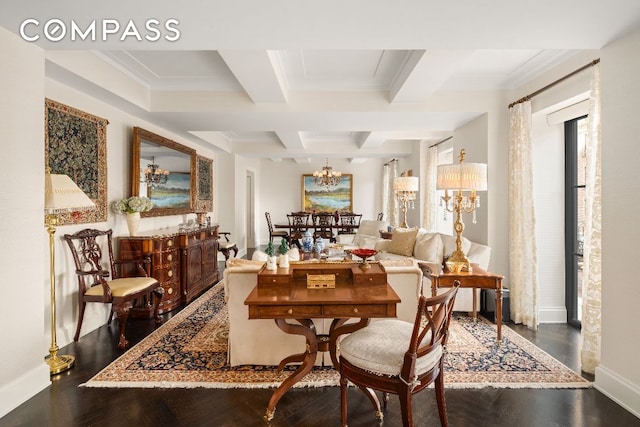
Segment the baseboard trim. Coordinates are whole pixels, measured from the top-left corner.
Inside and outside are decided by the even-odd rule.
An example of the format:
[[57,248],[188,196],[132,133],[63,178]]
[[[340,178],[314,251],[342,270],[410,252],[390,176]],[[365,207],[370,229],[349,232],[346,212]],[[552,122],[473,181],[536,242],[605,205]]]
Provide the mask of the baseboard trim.
[[0,388],[0,418],[8,413],[50,385],[51,383],[50,379],[49,366],[45,363],[43,358],[41,366],[36,367],[27,372],[8,384]]
[[567,312],[565,307],[549,307],[545,308],[540,308],[538,314],[538,319],[539,323],[567,323]]
[[593,384],[596,389],[639,418],[640,418],[640,386],[631,382],[612,371],[600,365],[595,369],[595,381]]

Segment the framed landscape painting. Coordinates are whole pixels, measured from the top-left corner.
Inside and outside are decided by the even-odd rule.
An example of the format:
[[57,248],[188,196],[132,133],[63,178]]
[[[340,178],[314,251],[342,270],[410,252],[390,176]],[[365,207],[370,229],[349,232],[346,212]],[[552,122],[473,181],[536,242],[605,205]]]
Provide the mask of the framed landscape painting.
[[306,212],[333,212],[337,211],[342,212],[351,212],[353,208],[352,204],[353,196],[353,181],[352,174],[343,174],[340,183],[334,187],[330,187],[320,186],[315,183],[315,177],[311,174],[303,174],[302,179],[302,210]]

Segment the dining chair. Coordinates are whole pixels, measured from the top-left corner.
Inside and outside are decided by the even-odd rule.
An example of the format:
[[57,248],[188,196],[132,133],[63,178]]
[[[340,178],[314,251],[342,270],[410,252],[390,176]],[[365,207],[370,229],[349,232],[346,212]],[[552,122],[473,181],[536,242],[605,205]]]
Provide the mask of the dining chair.
[[301,246],[299,240],[303,237],[305,232],[309,229],[309,223],[310,213],[306,212],[292,212],[291,214],[287,214],[287,217],[289,225],[289,234],[290,242],[296,245],[301,250]]
[[289,241],[289,235],[287,231],[283,230],[274,230],[274,227],[272,222],[271,217],[269,212],[265,212],[265,216],[267,221],[269,233],[270,242],[273,242],[274,237],[275,238],[283,238]]
[[359,227],[362,216],[362,214],[356,214],[352,212],[344,212],[339,214],[338,234],[355,234]]
[[460,285],[457,280],[455,286],[444,293],[434,297],[420,296],[415,321],[412,323],[396,319],[385,319],[376,321],[344,338],[340,343],[339,365],[341,397],[341,426],[347,426],[347,382],[353,383],[365,393],[376,409],[376,417],[382,421],[383,415],[375,390],[382,391],[385,410],[389,393],[399,395],[403,423],[405,427],[413,426],[412,407],[412,395],[435,383],[435,392],[441,426],[448,426],[448,421],[444,391],[444,356],[453,304]]
[[224,240],[220,239],[218,243],[218,250],[222,253],[225,258],[225,262],[229,259],[231,250],[234,254],[234,259],[238,253],[238,248],[236,243],[229,238],[231,232],[220,232],[217,234],[224,236]]
[[[164,289],[155,278],[149,277],[143,266],[142,260],[127,260],[119,261],[114,259],[112,236],[112,230],[84,229],[73,234],[65,234],[64,238],[70,248],[75,265],[79,288],[78,295],[78,303],[79,307],[78,320],[74,341],[78,341],[87,302],[111,304],[111,310],[108,321],[110,325],[114,312],[118,319],[120,331],[118,345],[119,350],[127,347],[128,343],[125,337],[125,328],[128,318],[129,312],[136,302],[139,306],[152,309],[152,314],[157,325],[163,322],[158,313],[158,307],[164,293]],[[128,263],[131,276],[138,275],[138,277],[125,277],[116,267],[124,268]]]
[[312,221],[314,229],[314,238],[328,239],[331,243],[335,243],[336,241],[334,234],[335,223],[334,218],[334,214],[329,212],[320,212],[312,214]]

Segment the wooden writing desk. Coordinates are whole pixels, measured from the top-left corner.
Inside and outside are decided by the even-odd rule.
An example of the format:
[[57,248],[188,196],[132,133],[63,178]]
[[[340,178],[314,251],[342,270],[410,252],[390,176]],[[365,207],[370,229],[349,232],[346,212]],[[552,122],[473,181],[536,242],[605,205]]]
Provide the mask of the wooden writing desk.
[[[277,368],[281,371],[289,363],[302,362],[295,372],[290,376],[276,389],[269,402],[264,419],[268,421],[273,418],[278,401],[292,386],[303,378],[313,367],[318,351],[329,351],[334,368],[339,369],[336,351],[336,343],[340,335],[352,332],[366,326],[371,318],[396,317],[396,304],[400,302],[400,298],[388,284],[385,270],[380,264],[372,263],[370,269],[361,269],[358,263],[343,262],[290,263],[290,268],[271,271],[264,269],[258,273],[258,283],[246,299],[250,319],[274,319],[279,328],[289,334],[303,335],[306,340],[306,351],[283,359]],[[335,274],[335,288],[307,289],[307,274],[317,275],[324,274]],[[329,318],[333,319],[328,335],[318,335],[311,318]],[[359,322],[345,324],[349,318],[359,318]],[[285,319],[295,319],[297,323],[288,323]]]
[[[424,275],[431,280],[432,296],[437,295],[437,288],[442,287],[453,287],[454,281],[459,280],[461,288],[475,288],[494,289],[496,292],[496,311],[497,339],[499,345],[501,341],[502,315],[502,282],[503,276],[488,272],[473,264],[471,273],[465,272],[455,273],[445,270],[439,274],[434,273],[426,263],[419,263]],[[477,315],[477,298],[475,290],[473,293],[473,312],[475,318]]]

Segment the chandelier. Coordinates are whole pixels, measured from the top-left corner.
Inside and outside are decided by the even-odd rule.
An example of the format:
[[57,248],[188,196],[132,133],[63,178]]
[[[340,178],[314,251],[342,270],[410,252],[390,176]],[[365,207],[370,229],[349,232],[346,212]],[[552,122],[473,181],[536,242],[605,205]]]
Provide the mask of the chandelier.
[[159,167],[159,165],[155,163],[155,158],[153,158],[152,163],[147,165],[147,168],[143,172],[142,182],[151,187],[165,184],[167,182],[170,172]]
[[337,171],[333,171],[331,166],[329,166],[327,157],[326,164],[321,171],[314,171],[313,175],[315,179],[315,185],[322,186],[326,189],[337,186],[341,180],[342,173]]

